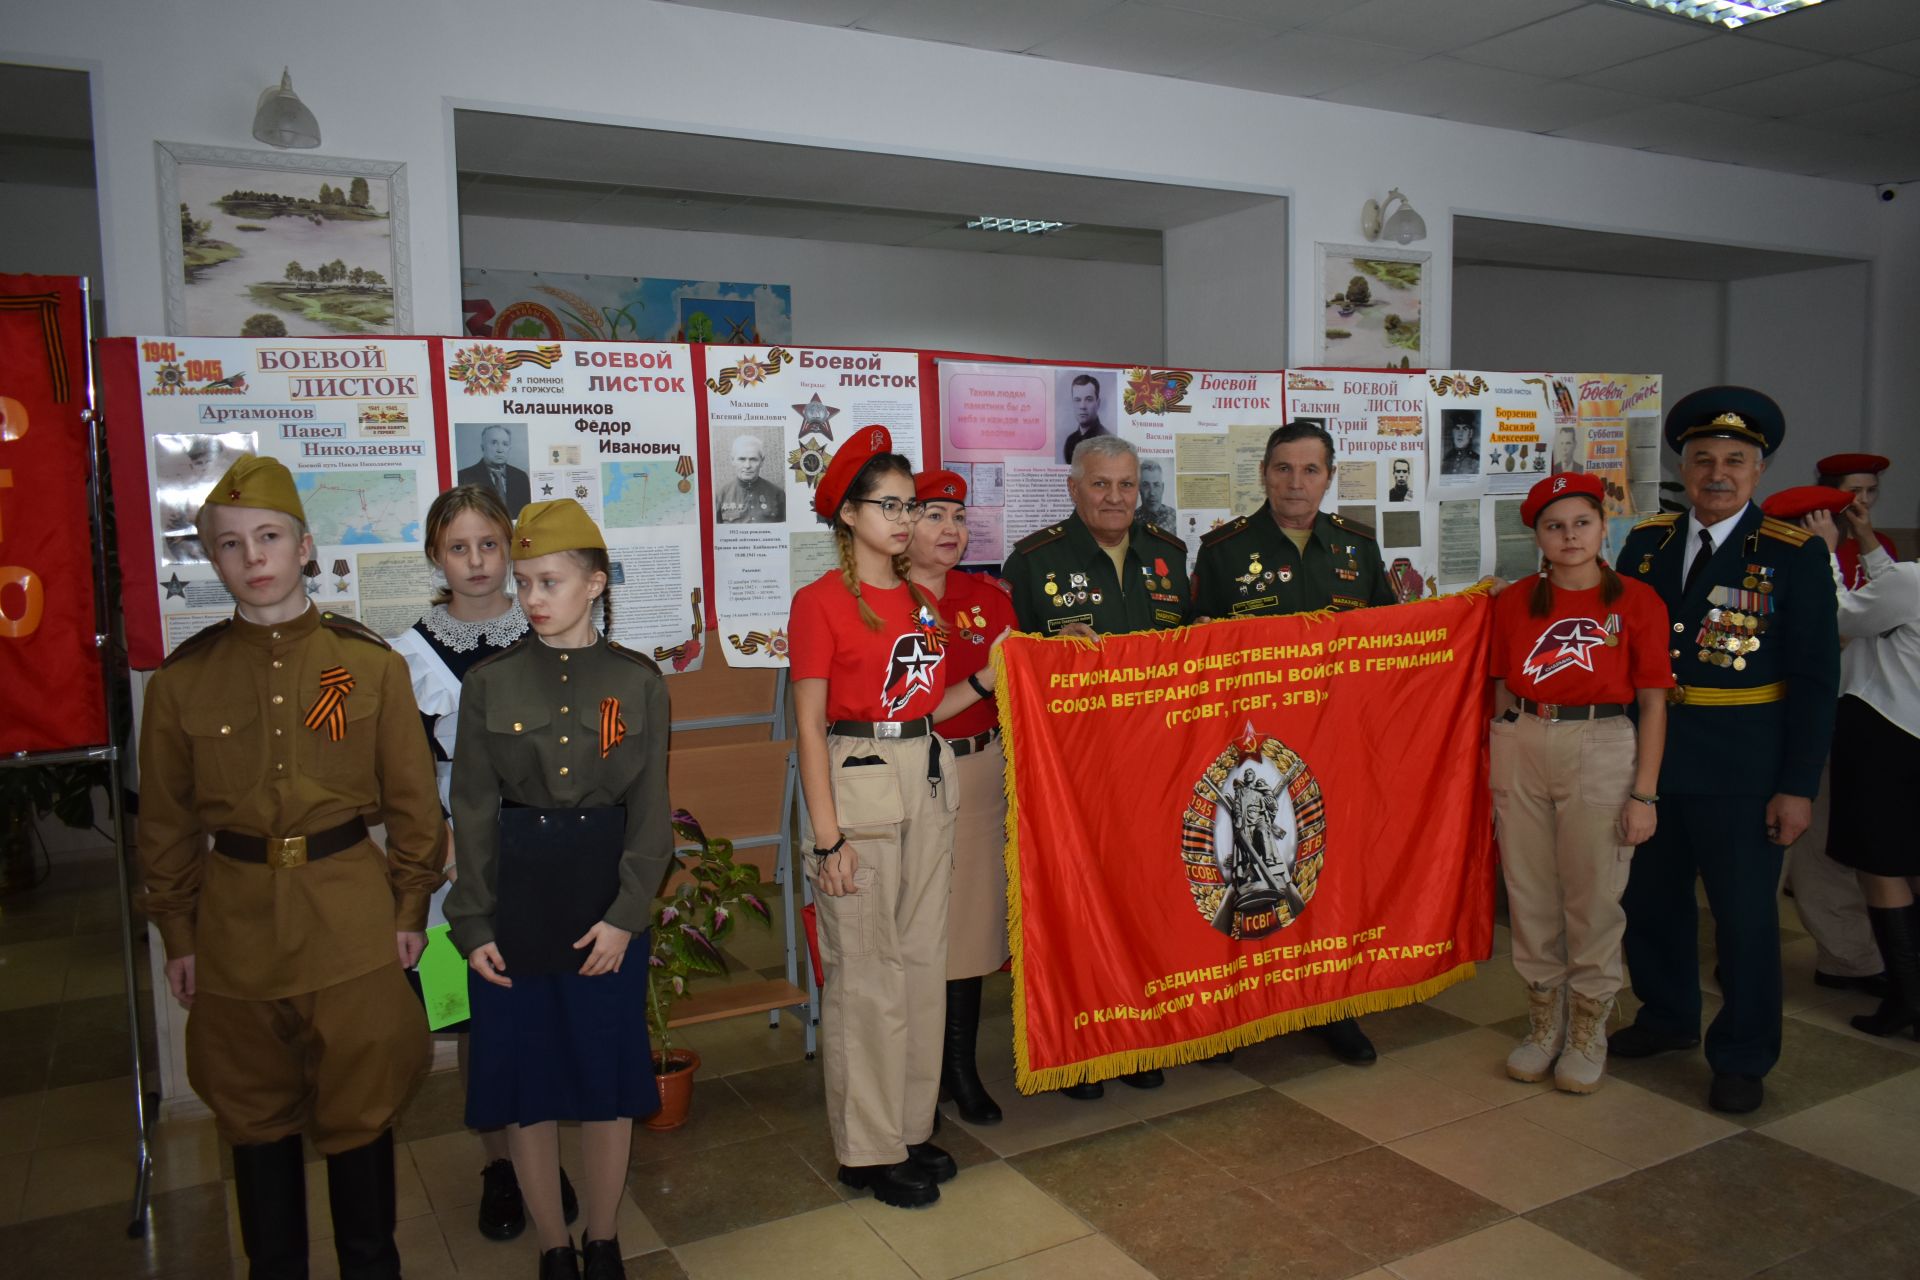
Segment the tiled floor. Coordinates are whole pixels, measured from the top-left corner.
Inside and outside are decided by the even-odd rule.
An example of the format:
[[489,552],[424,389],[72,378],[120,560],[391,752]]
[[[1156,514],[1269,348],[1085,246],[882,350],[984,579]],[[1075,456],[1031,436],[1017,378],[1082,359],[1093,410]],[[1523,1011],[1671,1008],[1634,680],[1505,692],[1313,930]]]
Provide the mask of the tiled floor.
[[[1855,1034],[1845,1020],[1870,1002],[1811,984],[1811,951],[1786,902],[1787,1046],[1759,1114],[1728,1119],[1705,1109],[1706,1068],[1698,1053],[1618,1064],[1602,1091],[1584,1099],[1506,1080],[1500,1065],[1523,1018],[1524,994],[1504,957],[1426,1005],[1365,1019],[1384,1059],[1365,1070],[1335,1065],[1311,1037],[1287,1037],[1241,1051],[1232,1063],[1177,1068],[1157,1092],[1112,1086],[1098,1104],[1019,1095],[1012,1085],[1008,981],[991,980],[980,1062],[1008,1119],[977,1130],[946,1117],[940,1138],[963,1166],[935,1208],[902,1213],[838,1187],[824,1123],[821,1074],[791,1020],[775,1031],[753,1018],[697,1028],[686,1037],[705,1059],[689,1125],[669,1134],[637,1133],[620,1235],[633,1277],[1018,1278],[1346,1277],[1465,1280],[1505,1277],[1895,1277],[1920,1275],[1920,1043]],[[206,1120],[162,1124],[151,1232],[140,1242],[123,1236],[129,1176],[124,1031],[97,958],[112,941],[111,890],[82,876],[0,911],[0,1271],[22,1275],[177,1277],[243,1276],[221,1150]],[[438,1075],[424,1085],[400,1128],[399,1237],[409,1277],[533,1275],[532,1243],[489,1244],[474,1229],[480,1149],[461,1125],[458,1081]],[[311,1178],[315,1277],[333,1275],[322,1177]],[[749,977],[778,964],[778,939],[747,934],[730,946]]]

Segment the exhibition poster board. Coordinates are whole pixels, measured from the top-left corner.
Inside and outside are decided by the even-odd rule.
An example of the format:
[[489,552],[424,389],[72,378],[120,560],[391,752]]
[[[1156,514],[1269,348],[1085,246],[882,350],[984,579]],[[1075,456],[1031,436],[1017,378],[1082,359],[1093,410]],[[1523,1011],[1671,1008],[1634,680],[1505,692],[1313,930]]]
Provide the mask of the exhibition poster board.
[[456,482],[503,488],[510,515],[529,502],[572,497],[602,527],[611,564],[612,638],[674,671],[698,668],[705,624],[702,537],[707,498],[700,467],[693,353],[686,344],[614,342],[521,343],[450,339],[439,341],[438,373],[445,404],[443,446]]
[[868,349],[713,346],[706,347],[704,444],[711,459],[715,500],[704,509],[711,524],[717,630],[729,665],[782,668],[788,663],[787,615],[794,592],[839,565],[833,535],[812,508],[816,487],[837,447],[860,427],[877,424],[889,428],[895,449],[919,470],[928,464],[923,442],[921,357],[917,352]]
[[316,546],[307,568],[307,591],[320,608],[353,617],[386,635],[406,628],[427,608],[431,570],[421,551],[425,510],[449,478],[435,428],[433,357],[429,339],[269,339],[140,337],[109,339],[96,344],[105,396],[124,586],[124,608],[131,666],[151,670],[184,640],[233,613],[233,599],[222,586],[195,531],[194,519],[211,486],[238,457],[249,454],[278,459],[292,472]]

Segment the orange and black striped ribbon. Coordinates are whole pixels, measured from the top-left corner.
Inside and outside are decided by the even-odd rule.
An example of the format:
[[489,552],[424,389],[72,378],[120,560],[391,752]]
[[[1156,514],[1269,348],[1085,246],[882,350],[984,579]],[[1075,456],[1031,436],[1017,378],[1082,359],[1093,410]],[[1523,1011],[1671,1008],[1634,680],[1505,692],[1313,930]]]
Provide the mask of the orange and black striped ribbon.
[[306,713],[304,722],[307,728],[317,730],[324,724],[332,741],[340,741],[344,735],[345,727],[344,700],[354,687],[354,680],[345,667],[335,667],[322,672],[320,677],[321,693]]
[[602,700],[600,707],[600,756],[606,758],[612,748],[622,742],[626,735],[626,728],[619,712],[619,704],[617,698],[609,697]]
[[56,293],[0,296],[0,311],[31,310],[36,312],[52,382],[53,398],[56,403],[66,403],[72,391],[59,321],[60,294]]

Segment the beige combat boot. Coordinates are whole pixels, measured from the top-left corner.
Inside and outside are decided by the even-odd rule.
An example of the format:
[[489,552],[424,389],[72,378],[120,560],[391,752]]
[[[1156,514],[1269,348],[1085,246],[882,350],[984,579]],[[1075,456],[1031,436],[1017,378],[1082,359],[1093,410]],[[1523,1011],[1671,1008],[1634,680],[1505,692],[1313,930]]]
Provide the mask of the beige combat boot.
[[1594,1000],[1577,994],[1572,994],[1570,1023],[1565,1050],[1556,1063],[1553,1074],[1556,1089],[1585,1095],[1596,1091],[1602,1084],[1607,1053],[1607,1025],[1612,1006],[1612,1000]]
[[1566,1042],[1567,1032],[1567,1011],[1566,988],[1558,986],[1544,989],[1529,989],[1529,1011],[1530,1027],[1528,1035],[1510,1054],[1506,1064],[1507,1073],[1515,1080],[1531,1083],[1543,1081],[1550,1076]]

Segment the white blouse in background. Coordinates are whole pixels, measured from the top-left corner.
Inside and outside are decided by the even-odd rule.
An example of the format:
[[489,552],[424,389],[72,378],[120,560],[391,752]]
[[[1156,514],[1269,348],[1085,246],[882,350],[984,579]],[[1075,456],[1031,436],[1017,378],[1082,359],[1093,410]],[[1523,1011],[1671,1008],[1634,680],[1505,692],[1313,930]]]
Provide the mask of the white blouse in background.
[[1868,579],[1852,590],[1838,591],[1838,629],[1846,643],[1841,654],[1841,694],[1857,696],[1910,735],[1920,738],[1920,562],[1897,562],[1877,543],[1861,557],[1861,566]]

